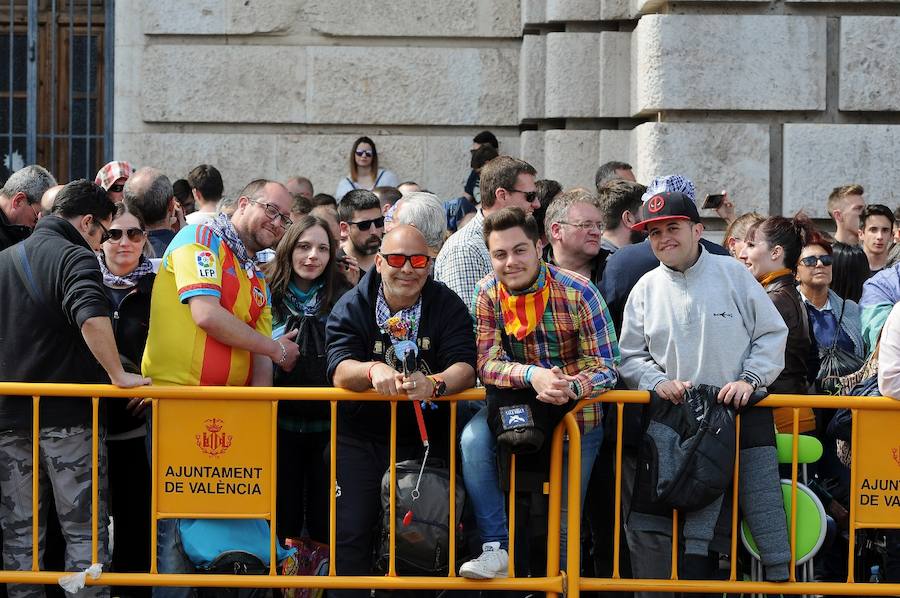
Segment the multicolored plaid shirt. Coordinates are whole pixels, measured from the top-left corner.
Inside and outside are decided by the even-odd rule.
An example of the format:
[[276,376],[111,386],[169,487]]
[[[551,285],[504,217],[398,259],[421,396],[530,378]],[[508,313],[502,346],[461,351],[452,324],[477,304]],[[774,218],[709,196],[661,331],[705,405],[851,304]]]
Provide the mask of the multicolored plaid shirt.
[[[580,275],[548,264],[550,293],[542,320],[534,331],[521,341],[508,336],[511,356],[503,348],[502,335],[503,323],[498,297],[496,275],[492,272],[477,283],[471,309],[476,320],[477,370],[483,383],[505,388],[526,388],[525,374],[529,364],[549,368],[557,366],[568,375],[575,376],[578,399],[593,397],[615,386],[617,379],[616,367],[620,360],[617,338],[606,303],[595,286]],[[583,434],[590,431],[601,422],[601,404],[586,407],[577,419]]]

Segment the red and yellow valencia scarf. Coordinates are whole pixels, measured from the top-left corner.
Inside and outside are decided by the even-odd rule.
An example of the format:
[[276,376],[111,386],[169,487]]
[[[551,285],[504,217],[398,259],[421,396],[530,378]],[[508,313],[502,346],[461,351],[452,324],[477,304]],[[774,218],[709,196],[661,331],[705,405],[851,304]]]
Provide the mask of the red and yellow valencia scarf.
[[533,331],[541,321],[546,307],[550,291],[548,281],[552,278],[545,262],[541,261],[538,277],[532,286],[522,291],[517,291],[511,294],[502,282],[497,283],[498,294],[504,325],[505,332],[520,341]]

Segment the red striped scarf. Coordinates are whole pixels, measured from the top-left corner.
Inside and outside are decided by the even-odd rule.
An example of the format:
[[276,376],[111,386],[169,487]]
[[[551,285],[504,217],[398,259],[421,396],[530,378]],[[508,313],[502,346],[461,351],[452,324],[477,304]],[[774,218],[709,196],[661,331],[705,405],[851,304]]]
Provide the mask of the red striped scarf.
[[524,291],[510,294],[504,284],[498,281],[498,300],[500,304],[506,333],[520,341],[533,331],[541,321],[548,301],[550,273],[545,262],[541,261],[541,265],[537,279],[533,285]]

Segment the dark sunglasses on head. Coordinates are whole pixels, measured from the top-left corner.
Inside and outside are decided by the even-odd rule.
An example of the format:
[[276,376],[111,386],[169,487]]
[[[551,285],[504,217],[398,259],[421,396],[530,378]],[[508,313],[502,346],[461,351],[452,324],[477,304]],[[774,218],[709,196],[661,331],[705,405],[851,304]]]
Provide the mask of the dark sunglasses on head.
[[373,157],[374,153],[370,150],[357,150],[356,149],[355,154],[360,157],[366,156],[367,157]]
[[123,192],[124,188],[124,184],[114,184],[109,187],[108,192]]
[[799,260],[799,264],[800,263],[808,267],[812,267],[816,266],[817,262],[821,262],[822,266],[831,266],[833,262],[833,257],[824,253],[823,255],[813,256],[808,256]]
[[403,254],[388,254],[380,253],[388,265],[394,268],[402,268],[408,260],[413,269],[422,269],[428,266],[430,258],[428,255],[422,254],[407,255]]
[[361,230],[367,230],[371,228],[373,224],[377,228],[383,228],[385,219],[383,216],[377,218],[353,222],[353,220],[347,224],[355,225]]
[[142,240],[146,234],[144,230],[140,228],[130,228],[126,229],[109,229],[107,232],[109,239],[115,242],[119,242],[123,238],[123,234],[126,235],[129,240],[133,242],[138,242]]

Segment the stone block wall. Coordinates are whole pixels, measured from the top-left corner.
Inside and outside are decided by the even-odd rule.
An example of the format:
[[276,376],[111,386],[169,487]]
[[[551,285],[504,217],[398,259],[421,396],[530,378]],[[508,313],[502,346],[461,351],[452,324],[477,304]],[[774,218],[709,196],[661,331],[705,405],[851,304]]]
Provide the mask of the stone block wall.
[[138,165],[156,165],[177,179],[201,162],[213,163],[223,172],[227,194],[236,194],[244,184],[259,176],[283,180],[295,174],[312,178],[317,191],[332,193],[346,172],[353,139],[365,134],[375,139],[381,164],[397,173],[401,180],[416,180],[446,199],[460,195],[469,170],[471,138],[486,127],[498,134],[503,152],[519,155],[519,96],[521,36],[521,8],[518,0],[394,0],[387,2],[360,0],[132,0],[116,4],[115,116],[114,155]]
[[701,195],[726,188],[743,209],[789,214],[801,209],[817,218],[825,218],[824,200],[832,187],[856,181],[867,187],[868,201],[898,205],[895,165],[900,155],[900,1],[781,0],[763,4],[738,0],[385,0],[132,0],[116,4],[115,157],[161,166],[178,178],[202,160],[221,166],[229,193],[254,177],[310,176],[320,191],[331,192],[346,171],[350,143],[363,133],[376,139],[382,163],[404,179],[417,180],[446,199],[458,195],[467,172],[471,136],[491,128],[501,140],[501,150],[533,162],[542,177],[558,179],[565,186],[591,186],[597,165],[612,158],[631,162],[640,181],[677,171],[693,178]]

